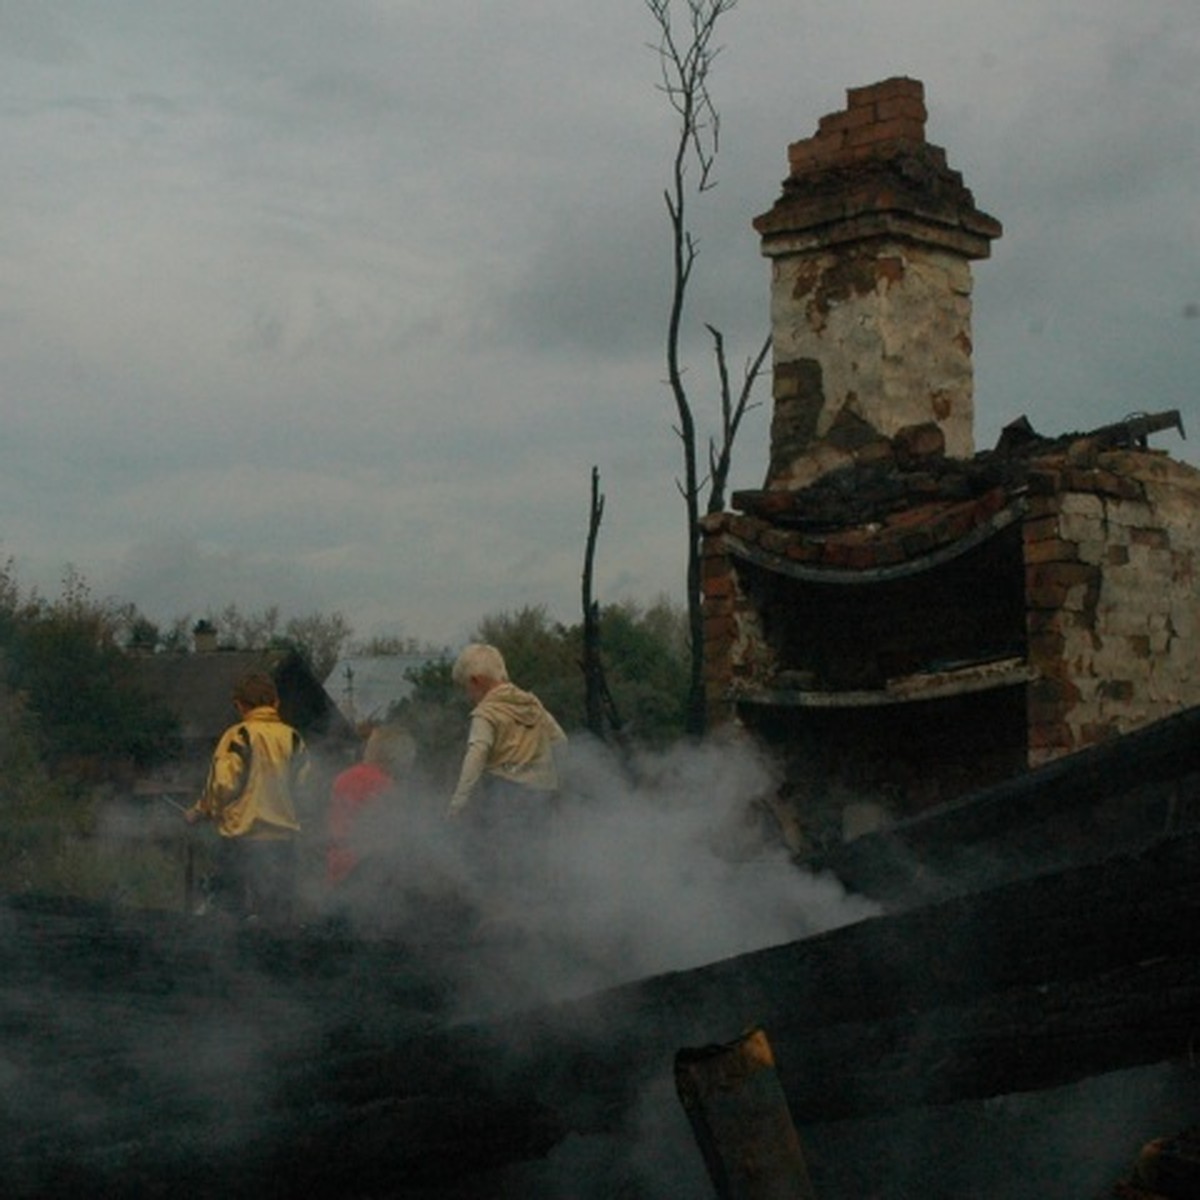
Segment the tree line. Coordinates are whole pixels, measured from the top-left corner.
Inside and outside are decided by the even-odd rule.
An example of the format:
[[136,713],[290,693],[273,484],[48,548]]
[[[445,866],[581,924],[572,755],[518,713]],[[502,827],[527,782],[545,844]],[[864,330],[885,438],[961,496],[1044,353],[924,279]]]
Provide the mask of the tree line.
[[[304,658],[316,679],[325,680],[344,653],[375,654],[424,653],[427,664],[414,672],[413,713],[456,703],[448,680],[454,652],[396,636],[355,642],[353,628],[341,612],[284,618],[276,606],[255,613],[230,605],[195,622],[189,614],[159,628],[131,602],[96,597],[82,575],[68,567],[59,595],[51,599],[21,588],[11,560],[0,565],[0,726],[4,733],[0,781],[9,778],[18,761],[40,763],[48,773],[71,779],[89,763],[125,761],[143,767],[172,756],[177,732],[174,718],[139,688],[134,655],[183,653],[191,650],[194,625],[205,622],[216,630],[219,647],[246,650],[293,649]],[[628,600],[597,608],[607,686],[622,734],[648,745],[664,745],[684,730],[689,647],[685,611],[662,597],[646,607]],[[514,680],[538,693],[567,729],[587,727],[583,668],[584,624],[555,622],[542,605],[510,612],[483,616],[469,638],[494,644],[503,652]]]

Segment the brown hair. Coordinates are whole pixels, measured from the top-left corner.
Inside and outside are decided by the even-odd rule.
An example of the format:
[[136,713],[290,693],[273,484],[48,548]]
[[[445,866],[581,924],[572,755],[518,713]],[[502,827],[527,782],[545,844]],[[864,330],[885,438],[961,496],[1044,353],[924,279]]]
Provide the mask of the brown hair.
[[264,672],[252,672],[243,676],[234,684],[233,699],[235,703],[239,702],[249,707],[274,706],[278,704],[278,693],[274,680]]

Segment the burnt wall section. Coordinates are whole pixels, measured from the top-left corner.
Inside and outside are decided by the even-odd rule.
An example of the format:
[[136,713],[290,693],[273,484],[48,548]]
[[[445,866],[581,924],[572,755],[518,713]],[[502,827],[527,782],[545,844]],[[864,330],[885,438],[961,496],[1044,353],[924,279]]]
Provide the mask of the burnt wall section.
[[933,501],[860,526],[819,530],[791,529],[758,517],[728,514],[708,518],[703,572],[706,595],[708,694],[714,720],[735,719],[777,750],[783,760],[785,783],[778,800],[781,828],[803,830],[803,851],[828,846],[854,829],[901,819],[1024,769],[1028,755],[1026,717],[1029,674],[1024,579],[1023,500],[1010,500],[1002,488],[991,488],[972,498]]
[[706,621],[706,681],[710,713],[716,721],[733,716],[738,699],[750,693],[794,689],[818,693],[878,689],[911,672],[945,671],[956,663],[984,663],[1009,655],[1024,656],[1025,632],[1020,528],[1023,500],[992,484],[989,472],[973,482],[962,476],[939,482],[929,469],[905,477],[859,471],[844,480],[852,500],[861,504],[873,495],[881,511],[842,528],[828,524],[834,510],[851,506],[832,486],[823,492],[739,494],[738,500],[766,515],[725,513],[705,517],[702,568]]
[[761,613],[761,630],[776,663],[775,686],[827,694],[850,691],[881,691],[901,679],[918,673],[949,672],[967,665],[1026,656],[1025,614],[1021,582],[1021,533],[1014,523],[971,550],[915,572],[866,574],[858,582],[830,583],[797,579],[744,564],[738,574],[751,605]]
[[772,805],[785,841],[793,852],[802,856],[827,854],[842,843],[924,813],[1020,774],[1025,768],[1026,686],[1014,686],[890,706],[815,708],[746,703],[740,709],[742,725],[779,755],[784,781]]
[[774,405],[767,487],[797,488],[846,463],[863,444],[892,437],[902,428],[931,421],[941,428],[947,454],[965,457],[973,452],[973,378],[971,360],[971,260],[986,257],[1001,225],[977,209],[959,174],[947,167],[944,150],[926,142],[924,91],[920,81],[897,78],[847,92],[848,109],[821,118],[817,134],[789,147],[789,175],[773,208],[753,222],[773,266],[771,315],[774,358]]
[[1031,496],[1024,534],[1030,661],[1039,678],[1030,688],[1030,763],[1035,765],[1132,730],[1200,702],[1200,600],[1196,588],[1196,566],[1200,552],[1200,473],[1164,456],[1131,452],[1090,453],[1086,441],[1071,454],[1043,462],[1030,478]]

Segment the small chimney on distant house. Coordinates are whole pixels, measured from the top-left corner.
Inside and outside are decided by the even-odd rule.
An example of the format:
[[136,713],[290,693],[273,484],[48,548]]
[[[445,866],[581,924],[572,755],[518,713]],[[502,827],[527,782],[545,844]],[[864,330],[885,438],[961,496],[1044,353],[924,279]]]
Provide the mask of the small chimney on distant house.
[[895,78],[847,91],[848,109],[821,118],[816,135],[789,146],[790,173],[773,208],[755,220],[764,255],[772,260],[773,414],[767,488],[798,489],[833,469],[875,453],[899,434],[920,428],[943,441],[946,455],[967,458],[974,452],[970,261],[987,257],[1002,226],[977,208],[959,173],[948,169],[944,150],[925,141],[924,88],[918,80]]
[[202,619],[193,626],[194,649],[195,653],[209,653],[218,650],[218,632],[216,626],[206,620]]

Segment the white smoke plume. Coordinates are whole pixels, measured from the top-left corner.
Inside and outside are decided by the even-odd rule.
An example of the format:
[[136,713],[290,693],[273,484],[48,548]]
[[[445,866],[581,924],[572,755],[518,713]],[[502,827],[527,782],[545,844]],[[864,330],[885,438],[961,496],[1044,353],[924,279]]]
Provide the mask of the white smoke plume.
[[[848,894],[837,881],[801,871],[764,827],[765,815],[756,802],[778,785],[771,761],[747,739],[723,738],[639,758],[623,766],[604,746],[575,738],[569,753],[563,802],[540,835],[530,834],[519,847],[471,843],[469,832],[445,819],[445,797],[410,788],[363,828],[359,848],[380,863],[377,890],[359,890],[350,918],[363,929],[378,928],[432,942],[445,935],[462,951],[463,1005],[524,1006],[576,995],[666,971],[684,969],[818,933],[878,913],[875,903]],[[488,891],[480,859],[515,854],[515,885],[503,895]],[[464,925],[449,930],[440,922],[459,904],[472,911]],[[476,957],[469,949],[479,941],[490,949]]]

